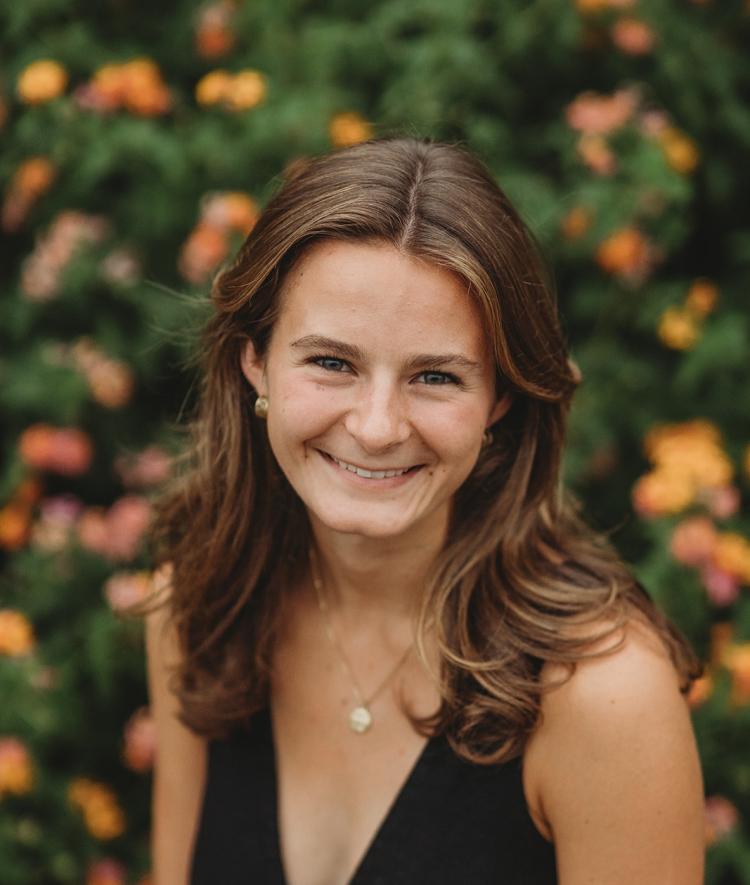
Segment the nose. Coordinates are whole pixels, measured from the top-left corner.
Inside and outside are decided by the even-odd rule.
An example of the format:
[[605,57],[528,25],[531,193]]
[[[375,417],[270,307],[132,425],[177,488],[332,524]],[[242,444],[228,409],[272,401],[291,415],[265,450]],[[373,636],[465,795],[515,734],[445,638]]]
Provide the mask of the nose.
[[381,379],[360,388],[357,401],[347,413],[344,423],[347,430],[363,450],[371,454],[375,454],[391,449],[407,440],[411,432],[411,428],[406,404],[397,384]]

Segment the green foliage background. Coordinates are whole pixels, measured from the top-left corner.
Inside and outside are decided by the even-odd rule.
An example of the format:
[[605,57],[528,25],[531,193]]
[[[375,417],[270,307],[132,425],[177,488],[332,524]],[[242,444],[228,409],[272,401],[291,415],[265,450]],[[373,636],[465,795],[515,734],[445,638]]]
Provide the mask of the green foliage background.
[[[747,164],[750,122],[749,6],[737,0],[651,0],[647,3],[456,0],[273,0],[239,3],[227,23],[234,45],[212,59],[195,42],[208,7],[189,2],[29,0],[0,9],[0,86],[5,116],[0,176],[8,218],[0,250],[0,448],[0,536],[4,545],[0,608],[23,615],[34,632],[28,650],[0,652],[0,738],[16,738],[28,753],[34,785],[14,790],[6,786],[22,763],[0,759],[0,879],[7,884],[144,882],[148,870],[149,774],[126,764],[121,753],[127,723],[146,702],[141,626],[117,618],[103,589],[112,574],[129,576],[150,566],[141,545],[113,552],[86,539],[79,520],[106,515],[115,502],[149,497],[149,482],[127,480],[115,459],[155,444],[170,452],[179,443],[174,424],[193,396],[184,331],[200,313],[215,265],[207,261],[202,280],[187,281],[178,268],[207,194],[241,191],[264,204],[290,162],[331,148],[337,113],[359,113],[349,128],[377,134],[404,133],[463,142],[482,156],[541,241],[556,276],[567,331],[584,379],[574,410],[566,472],[594,524],[607,530],[638,575],[712,666],[708,698],[693,705],[708,797],[720,797],[724,826],[712,816],[707,881],[713,885],[750,882],[750,662],[750,608],[747,573],[730,601],[708,593],[699,569],[677,562],[670,552],[671,531],[687,515],[707,514],[722,534],[750,535],[748,431],[748,274],[750,259]],[[644,435],[657,424],[711,420],[735,472],[729,484],[740,503],[722,516],[699,500],[649,517],[630,503],[634,483],[650,469],[643,450]],[[155,61],[170,97],[167,108],[150,116],[124,106],[107,111],[86,106],[85,86],[102,66],[140,57]],[[70,210],[104,217],[108,228],[55,264],[53,295],[31,298],[23,275],[60,213]],[[598,172],[582,156],[569,105],[587,90],[610,96],[620,89],[635,89],[637,109],[588,148],[611,153],[617,168]],[[82,429],[93,444],[93,460],[84,470],[34,466],[22,452],[23,433],[37,424]],[[195,90],[204,75],[216,69],[259,71],[267,88],[261,103],[243,110],[199,103]],[[98,839],[68,796],[73,778],[87,778],[110,788],[125,821],[121,835]],[[668,346],[658,332],[666,309],[680,309],[696,279],[717,288],[718,303],[698,325],[690,346]],[[40,58],[57,61],[70,78],[58,98],[33,104],[17,93],[20,76]],[[632,274],[604,269],[599,249],[608,237],[628,229],[640,231],[643,261]],[[30,157],[45,156],[56,173],[50,186],[18,210],[18,170]],[[102,372],[102,358],[133,379],[133,391],[113,407],[86,372]],[[618,46],[617,29],[630,18],[648,25],[654,46],[637,54]],[[57,542],[43,534],[45,506],[63,496],[75,514]],[[108,525],[114,534],[135,530],[118,509]],[[127,260],[125,272],[106,271],[111,253]],[[241,232],[222,233],[229,254],[240,245]],[[668,125],[674,150],[647,127]],[[100,362],[87,370],[80,353],[93,346]],[[724,636],[736,656],[722,659],[717,637]]]

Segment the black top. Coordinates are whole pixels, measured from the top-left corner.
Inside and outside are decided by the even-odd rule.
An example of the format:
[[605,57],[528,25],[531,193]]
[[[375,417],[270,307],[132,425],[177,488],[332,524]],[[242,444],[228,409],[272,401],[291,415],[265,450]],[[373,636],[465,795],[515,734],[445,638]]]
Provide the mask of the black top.
[[[474,765],[456,757],[444,737],[432,737],[425,746],[350,881],[350,885],[518,885],[553,885],[556,881],[554,848],[536,829],[528,813],[523,792],[520,757],[497,766]],[[192,859],[190,885],[285,885],[278,831],[275,751],[269,710],[255,716],[251,731],[226,740],[209,742],[207,776],[200,821]]]

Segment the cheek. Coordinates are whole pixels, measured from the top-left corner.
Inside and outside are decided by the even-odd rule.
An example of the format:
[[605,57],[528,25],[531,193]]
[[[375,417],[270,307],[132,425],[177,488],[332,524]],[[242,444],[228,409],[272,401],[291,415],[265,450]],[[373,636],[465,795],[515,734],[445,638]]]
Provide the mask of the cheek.
[[273,447],[287,447],[315,437],[329,426],[334,412],[334,402],[329,391],[314,383],[285,383],[280,379],[282,383],[275,385],[275,389],[270,391],[273,398],[273,407],[269,410],[268,429],[270,439]]
[[438,408],[434,403],[429,407],[420,409],[414,421],[424,441],[447,462],[462,462],[475,459],[481,445],[485,414],[482,408],[475,404],[457,403],[444,403]]

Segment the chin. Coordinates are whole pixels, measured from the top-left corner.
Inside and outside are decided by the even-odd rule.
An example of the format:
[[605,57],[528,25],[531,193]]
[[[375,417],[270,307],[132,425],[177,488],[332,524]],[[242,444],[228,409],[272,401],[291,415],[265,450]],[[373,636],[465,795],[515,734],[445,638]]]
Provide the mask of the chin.
[[408,531],[412,523],[405,524],[402,519],[395,519],[386,515],[380,518],[375,517],[371,514],[339,514],[318,510],[313,510],[314,515],[319,523],[329,530],[338,533],[355,535],[375,539],[383,539],[396,537]]

